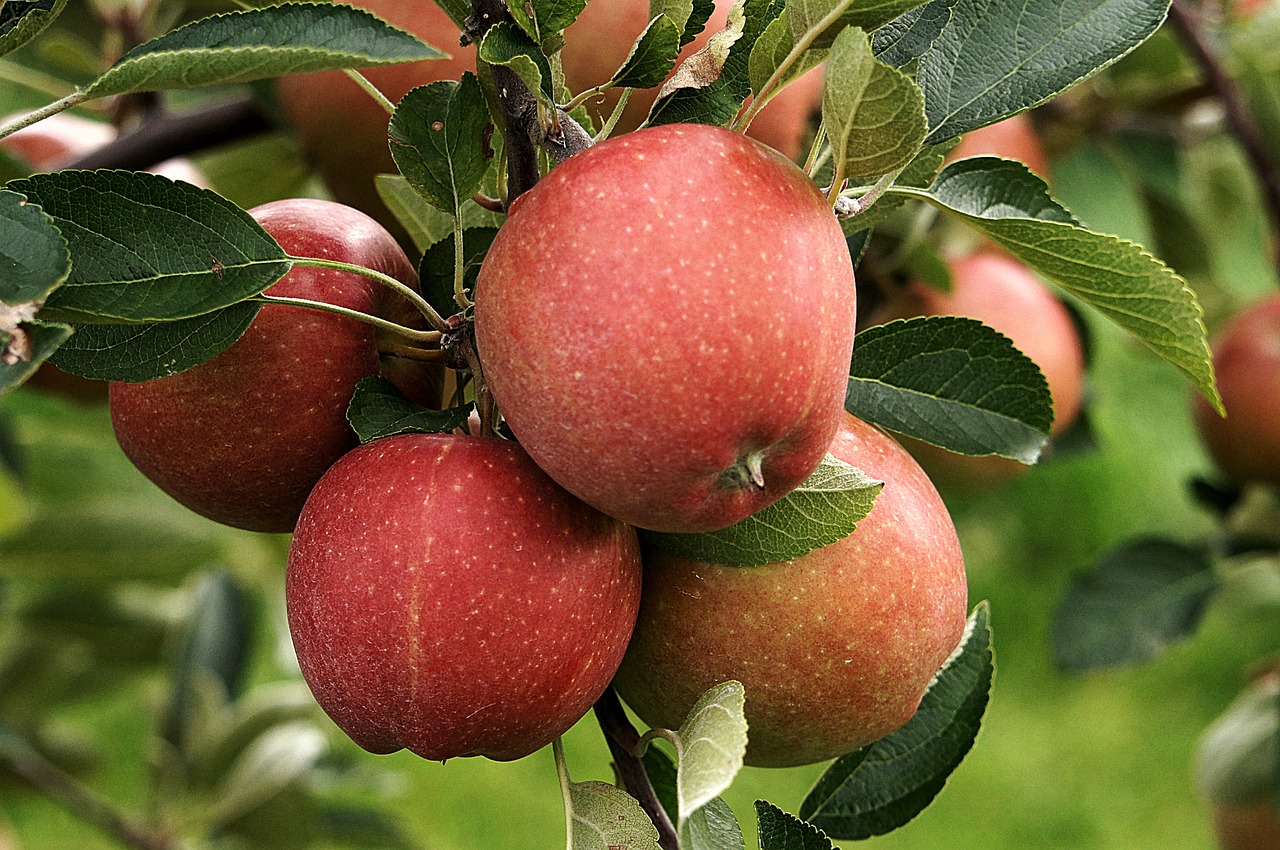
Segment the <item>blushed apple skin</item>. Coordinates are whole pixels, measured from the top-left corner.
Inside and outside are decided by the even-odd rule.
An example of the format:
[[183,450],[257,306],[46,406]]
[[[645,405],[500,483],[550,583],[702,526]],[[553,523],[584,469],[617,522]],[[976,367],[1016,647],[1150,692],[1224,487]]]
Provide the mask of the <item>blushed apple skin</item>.
[[610,683],[631,634],[639,604],[641,581],[636,531],[583,505],[548,479],[516,444],[495,438],[413,434],[377,440],[353,451],[336,464],[316,486],[300,518],[289,555],[286,592],[289,625],[303,674],[323,709],[359,746],[379,754],[406,748],[430,760],[479,755],[502,761],[520,758],[546,746],[582,717]]
[[[671,125],[616,137],[570,158],[517,201],[482,265],[475,292],[475,334],[488,386],[514,433],[537,463],[558,483],[599,510],[642,528],[689,533],[725,527],[777,500],[806,479],[823,458],[842,414],[855,325],[855,290],[851,256],[830,206],[805,174],[773,150],[728,130],[704,125]],[[763,458],[763,488],[738,473],[751,455]]]
[[1198,394],[1193,401],[1195,421],[1205,447],[1223,473],[1235,483],[1261,482],[1280,487],[1280,296],[1271,296],[1242,311],[1228,323],[1216,337],[1213,344],[1213,359],[1218,388],[1227,412],[1226,418],[1221,417]]
[[[261,532],[291,532],[308,493],[326,469],[358,442],[344,414],[358,380],[379,373],[378,337],[372,325],[308,308],[266,305],[240,340],[207,362],[173,376],[137,383],[111,383],[110,412],[117,440],[134,465],[169,495],[199,514],[228,525]],[[326,200],[298,199],[267,203],[249,212],[290,254],[336,259],[372,267],[416,288],[417,273],[392,236],[375,221],[356,210]],[[311,299],[402,320],[412,319],[411,306],[383,285],[354,273],[296,267],[267,291],[272,295]],[[397,375],[405,391],[428,403],[440,386],[434,369],[420,368]]]
[[912,717],[930,681],[961,639],[966,624],[967,594],[965,567],[953,524],[936,490],[909,454],[884,432],[847,414],[831,448],[832,454],[886,483],[869,514],[851,536],[792,561],[747,568],[721,567],[645,550],[643,601],[635,633],[614,685],[642,720],[654,727],[677,728],[702,693],[717,683],[735,679],[745,686],[748,733],[747,764],[770,767],[794,766],[835,758],[891,733]]
[[[908,285],[895,300],[877,309],[873,322],[924,315],[955,315],[979,320],[1008,337],[1018,349],[1035,362],[1045,376],[1054,405],[1053,436],[1062,432],[1078,418],[1084,402],[1085,370],[1084,346],[1069,310],[1022,263],[1002,251],[984,250],[949,262],[953,278],[952,291],[943,292],[919,282]],[[961,455],[915,440],[903,441],[944,492],[997,486],[1025,473],[1031,468],[1014,460],[992,456],[974,457]]]

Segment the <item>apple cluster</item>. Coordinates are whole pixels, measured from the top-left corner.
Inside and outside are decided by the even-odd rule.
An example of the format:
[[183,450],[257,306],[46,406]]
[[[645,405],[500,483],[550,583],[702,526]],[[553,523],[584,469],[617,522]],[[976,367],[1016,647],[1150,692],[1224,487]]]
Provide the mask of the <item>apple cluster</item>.
[[[775,148],[721,127],[670,124],[619,134],[570,157],[513,202],[480,268],[472,310],[454,317],[473,331],[474,359],[467,362],[481,423],[445,433],[403,433],[360,443],[348,420],[348,405],[361,380],[381,375],[419,406],[438,409],[446,403],[441,358],[404,359],[375,320],[421,329],[423,317],[403,295],[349,271],[298,265],[265,292],[270,297],[330,305],[333,311],[269,302],[240,339],[212,360],[172,377],[110,386],[111,416],[120,444],[134,464],[175,499],[212,520],[259,532],[292,533],[286,588],[289,625],[302,673],[325,712],[361,747],[380,754],[406,748],[430,760],[479,755],[498,760],[518,759],[553,741],[586,713],[611,683],[647,724],[675,728],[705,690],[730,679],[744,683],[751,764],[785,766],[835,758],[901,727],[963,635],[968,607],[964,565],[953,525],[928,477],[899,443],[843,409],[857,318],[851,252],[828,199],[793,161],[803,121],[782,120],[790,135]],[[660,553],[640,533],[710,534],[745,520],[801,486],[829,454],[885,482],[873,509],[851,536],[791,561],[729,568]],[[417,290],[417,272],[388,227],[346,202],[286,199],[249,211],[288,254],[358,264]],[[359,127],[332,99],[339,80],[303,75],[280,83],[281,98],[337,198],[380,211],[344,180],[367,188],[376,156],[330,157],[315,141],[361,138],[305,124],[332,116]],[[447,27],[435,4],[367,4],[371,10],[419,27]],[[393,98],[423,80],[408,66],[369,74]],[[326,108],[308,105],[322,90]]]

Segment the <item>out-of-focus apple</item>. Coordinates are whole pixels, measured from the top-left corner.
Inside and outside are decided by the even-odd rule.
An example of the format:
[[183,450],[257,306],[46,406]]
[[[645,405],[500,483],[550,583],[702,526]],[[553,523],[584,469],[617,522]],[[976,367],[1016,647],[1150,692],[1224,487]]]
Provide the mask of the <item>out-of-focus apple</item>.
[[[1018,349],[1037,364],[1045,376],[1053,400],[1055,416],[1051,434],[1059,434],[1075,421],[1083,404],[1085,369],[1083,343],[1069,310],[1022,263],[1005,253],[988,249],[949,262],[953,288],[947,293],[920,282],[910,284],[876,310],[872,323],[924,315],[956,315],[980,320],[1009,338]],[[1025,472],[1028,466],[1005,458],[962,456],[916,440],[903,440],[941,489],[975,489],[1002,483]]]
[[641,594],[639,549],[634,530],[587,507],[548,479],[516,444],[495,438],[411,434],[374,441],[344,456],[317,484],[298,523],[289,555],[286,594],[290,629],[303,674],[321,706],[358,745],[378,754],[406,748],[433,761],[480,754],[499,761],[521,758],[551,742],[582,717],[609,684],[631,635]]
[[851,258],[830,204],[797,166],[766,146],[723,128],[689,124],[653,127],[610,139],[568,159],[517,201],[482,265],[476,287],[475,334],[488,386],[513,431],[534,460],[566,489],[606,513],[643,528],[688,532],[725,527],[781,497],[803,481],[821,462],[841,417],[853,341],[856,296]]
[[[188,508],[219,522],[256,531],[291,532],[308,492],[329,466],[357,443],[345,414],[357,381],[379,372],[378,332],[362,321],[302,307],[266,305],[240,340],[208,362],[173,376],[137,383],[111,383],[110,412],[118,441],[127,456],[147,477]],[[267,203],[250,213],[292,255],[337,259],[370,267],[416,287],[417,273],[392,236],[374,220],[356,210],[326,200],[300,199]],[[268,294],[316,300],[406,322],[414,319],[413,307],[386,287],[355,273],[297,267],[268,289]],[[438,400],[438,372],[426,367],[387,373],[420,401]]]
[[621,695],[646,723],[676,729],[701,694],[713,685],[731,679],[744,683],[749,734],[747,764],[778,766],[806,764],[840,756],[894,731],[913,715],[931,679],[957,645],[965,627],[967,599],[966,574],[954,526],[938,494],[912,457],[883,431],[846,414],[830,453],[886,483],[871,511],[851,536],[791,561],[747,568],[723,567],[645,551],[642,604],[636,631],[615,683]]
[[1022,161],[1032,171],[1042,178],[1048,179],[1050,172],[1048,155],[1032,120],[1028,113],[1024,112],[966,133],[948,156],[949,161],[978,156],[994,156]]
[[1240,312],[1222,329],[1213,342],[1213,359],[1219,391],[1228,415],[1223,419],[1198,394],[1193,401],[1194,415],[1203,443],[1218,466],[1227,477],[1236,483],[1261,482],[1280,487],[1280,296],[1270,296]]

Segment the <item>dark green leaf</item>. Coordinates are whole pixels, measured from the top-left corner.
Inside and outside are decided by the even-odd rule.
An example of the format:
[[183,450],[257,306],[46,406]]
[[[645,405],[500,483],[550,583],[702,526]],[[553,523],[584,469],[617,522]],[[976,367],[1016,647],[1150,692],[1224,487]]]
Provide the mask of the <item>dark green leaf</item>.
[[[0,310],[27,302],[42,301],[65,280],[70,270],[70,256],[67,244],[52,218],[35,203],[31,203],[20,193],[0,189]],[[4,330],[5,323],[0,315],[0,330]]]
[[[777,70],[789,56],[795,45],[785,12],[771,21],[756,40],[750,55],[748,66],[751,89],[754,94],[759,94]],[[806,51],[788,67],[787,71],[777,79],[773,92],[777,91],[827,59],[828,50],[811,49]]]
[[261,306],[255,302],[241,302],[225,309],[178,321],[143,324],[92,324],[79,326],[75,334],[56,351],[50,360],[65,371],[88,378],[137,382],[176,374],[206,361],[232,345],[249,327]]
[[587,0],[525,0],[525,2],[510,4],[508,8],[512,16],[524,31],[539,44],[545,45],[574,22],[586,5]]
[[[455,297],[455,239],[451,236],[438,242],[424,253],[419,270],[421,289],[428,302],[444,317],[457,312],[459,307]],[[498,232],[497,227],[480,227],[463,230],[464,257],[463,278],[465,287],[473,292],[481,263]]]
[[1094,233],[1077,224],[1069,212],[1049,196],[1043,182],[1019,163],[987,156],[958,161],[945,168],[931,189],[922,192],[897,185],[891,192],[926,199],[971,224],[1036,270],[1128,330],[1180,370],[1215,406],[1219,403],[1200,305],[1186,281],[1140,246],[1117,237]]
[[516,25],[502,21],[488,30],[480,46],[478,56],[484,62],[511,68],[526,84],[530,90],[538,95],[548,110],[555,99],[552,72],[548,61],[541,47]]
[[200,19],[125,52],[106,72],[84,90],[90,98],[133,92],[232,84],[302,72],[383,65],[440,58],[446,55],[406,32],[392,26],[368,12],[347,5],[320,3],[284,3],[265,8],[233,12]]
[[727,528],[713,532],[682,534],[641,531],[642,538],[649,544],[665,552],[688,559],[732,566],[755,566],[789,560],[847,537],[870,511],[875,497],[884,486],[848,464],[829,455],[805,483],[775,503]]
[[756,800],[755,805],[758,820],[759,842],[761,850],[836,850],[831,841],[819,828],[792,815],[764,800]]
[[651,743],[646,749],[642,758],[645,769],[658,800],[674,824],[678,818],[677,768],[674,761],[667,753]]
[[957,0],[932,0],[905,13],[874,31],[871,44],[878,59],[891,66],[901,68],[916,60],[926,52],[951,20],[952,7]]
[[980,728],[995,673],[988,605],[984,602],[975,609],[960,645],[935,678],[911,721],[885,738],[835,761],[819,780],[801,805],[800,816],[839,840],[857,840],[883,834],[904,825],[927,807],[971,748]]
[[[0,395],[25,382],[38,368],[40,364],[51,356],[72,334],[72,328],[66,325],[32,320],[24,322],[7,331],[0,329],[0,348],[4,353],[0,357]],[[6,308],[0,305],[0,312]]]
[[479,189],[489,165],[482,134],[489,121],[488,106],[478,80],[473,73],[465,73],[460,82],[440,81],[413,89],[402,98],[391,120],[389,130],[392,155],[397,165],[413,187],[436,208],[456,218],[460,213],[462,202],[472,197]]
[[0,56],[10,53],[34,39],[56,19],[66,5],[66,0],[11,0],[5,3],[0,3]]
[[347,417],[363,443],[376,439],[406,433],[448,433],[460,427],[466,422],[472,408],[472,403],[442,411],[421,407],[409,400],[387,379],[375,375],[363,379],[358,383],[347,411]]
[[1053,416],[1052,403],[1047,384],[1036,364],[1015,348],[1009,339],[976,320],[949,316],[898,320],[858,333],[845,406],[854,415],[893,430],[967,455],[995,454],[1034,464],[1047,439]]
[[231,305],[259,293],[291,268],[284,252],[248,213],[211,191],[153,174],[124,171],[61,171],[41,174],[10,184],[51,216],[69,244],[72,263],[70,277],[46,300],[43,317],[70,322],[119,320],[135,322],[163,321],[193,317]]
[[1156,30],[1167,15],[1168,0],[956,0],[949,23],[920,58],[917,77],[924,91],[930,128],[928,141],[935,144],[1044,102],[1128,53]]
[[652,20],[636,41],[623,64],[612,80],[613,85],[637,88],[649,88],[660,85],[670,72],[680,51],[680,31],[670,18],[663,15]]
[[202,576],[192,597],[192,616],[179,648],[170,702],[164,719],[164,738],[179,747],[184,746],[194,689],[205,681],[216,682],[228,697],[235,698],[239,693],[249,656],[251,625],[247,596],[226,573],[214,571]]
[[1120,544],[1103,555],[1092,571],[1074,578],[1059,601],[1053,619],[1052,640],[1055,663],[1061,670],[1078,671],[1135,663],[1155,657],[1172,645],[1193,634],[1220,583],[1206,551],[1163,538],[1141,538]]

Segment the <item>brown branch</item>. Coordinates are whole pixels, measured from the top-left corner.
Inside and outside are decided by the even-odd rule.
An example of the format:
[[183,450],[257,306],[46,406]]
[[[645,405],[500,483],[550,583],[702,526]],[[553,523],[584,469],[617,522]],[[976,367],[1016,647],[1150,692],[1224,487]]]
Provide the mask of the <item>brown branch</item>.
[[611,753],[617,774],[625,791],[637,800],[659,832],[659,845],[666,850],[680,850],[678,834],[668,814],[657,797],[642,761],[634,754],[641,737],[628,718],[614,689],[610,686],[595,704],[594,711]]
[[[1206,31],[1198,11],[1183,0],[1173,0],[1167,20],[1176,31],[1203,72],[1210,87],[1223,106],[1228,126],[1241,146],[1261,186],[1273,231],[1280,243],[1280,170],[1271,155],[1263,135],[1244,101],[1241,91],[1228,73]],[[1280,255],[1275,260],[1280,266]]]
[[125,133],[106,145],[66,163],[63,167],[92,169],[103,168],[118,168],[138,171],[145,170],[173,157],[189,155],[270,131],[274,127],[252,96],[243,96],[179,114],[159,114],[149,117],[137,127]]

